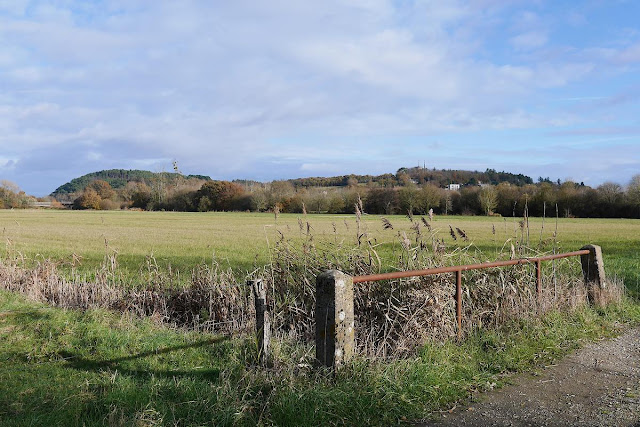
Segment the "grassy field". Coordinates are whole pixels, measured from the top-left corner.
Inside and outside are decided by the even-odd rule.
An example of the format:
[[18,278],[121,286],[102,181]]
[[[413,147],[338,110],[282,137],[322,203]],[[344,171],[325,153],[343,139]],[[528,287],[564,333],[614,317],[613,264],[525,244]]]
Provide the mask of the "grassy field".
[[[511,372],[534,369],[578,346],[580,342],[617,333],[627,325],[640,323],[640,305],[628,301],[602,309],[584,307],[576,311],[525,317],[488,329],[474,331],[463,341],[431,342],[406,359],[375,360],[359,357],[335,377],[313,367],[313,346],[281,339],[274,342],[274,368],[257,368],[255,343],[250,337],[231,337],[169,329],[150,320],[102,310],[63,310],[42,305],[5,291],[0,291],[0,425],[357,425],[392,425],[426,417],[430,411],[449,408],[458,400],[503,383]],[[163,269],[188,271],[201,263],[216,262],[235,271],[238,276],[270,262],[271,250],[279,239],[313,243],[353,247],[362,233],[373,243],[388,269],[402,256],[402,235],[414,236],[411,222],[404,216],[387,217],[394,228],[385,230],[380,216],[364,216],[359,224],[353,215],[281,215],[237,213],[96,212],[30,210],[0,211],[0,223],[5,241],[3,256],[33,263],[48,257],[88,274],[100,268],[106,255],[117,253],[118,268],[133,280],[152,255]],[[632,291],[639,289],[640,220],[561,219],[556,223],[555,219],[529,219],[529,232],[515,219],[476,217],[437,217],[421,232],[429,238],[443,240],[450,252],[467,252],[482,260],[509,256],[512,243],[516,247],[529,240],[527,253],[575,250],[588,243],[602,245],[608,275],[621,277]],[[451,237],[449,227],[464,229],[469,240]]]
[[[116,252],[119,269],[134,279],[150,255],[154,257],[161,268],[187,272],[197,264],[215,261],[223,268],[232,268],[238,277],[269,262],[269,249],[279,239],[304,240],[309,222],[316,243],[328,242],[352,244],[357,241],[358,229],[354,215],[311,215],[281,214],[276,220],[273,214],[245,213],[196,213],[111,211],[0,210],[0,225],[3,235],[5,254],[19,255],[31,260],[53,258],[70,266],[75,258],[78,270],[90,274],[104,262],[105,255]],[[529,247],[542,251],[551,251],[556,243],[559,251],[572,251],[590,243],[602,246],[608,273],[623,278],[629,290],[636,292],[640,289],[640,220],[616,219],[558,219],[530,218],[529,223]],[[444,240],[449,250],[465,247],[482,252],[481,258],[494,259],[509,253],[510,245],[528,240],[519,225],[520,218],[437,216],[431,221],[433,237]],[[359,229],[377,244],[378,253],[391,265],[401,250],[398,233],[410,233],[411,222],[404,216],[389,216],[393,229],[383,229],[381,217],[364,215]],[[454,240],[449,233],[449,227],[464,229],[470,241]],[[553,236],[557,225],[557,239]]]
[[149,320],[141,320],[100,310],[72,311],[57,309],[26,301],[24,297],[0,291],[0,426],[54,425],[77,426],[108,425],[112,426],[271,425],[293,426],[308,425],[402,425],[405,421],[422,419],[432,411],[450,408],[458,400],[498,386],[508,379],[507,373],[534,369],[577,347],[580,342],[617,333],[623,325],[640,321],[638,306],[626,304],[602,310],[584,309],[568,314],[553,313],[537,320],[524,321],[475,335],[460,343],[448,342],[426,346],[412,358],[378,363],[357,359],[335,377],[324,371],[311,368],[313,348],[276,343],[277,366],[271,369],[257,368],[252,340],[160,329]]

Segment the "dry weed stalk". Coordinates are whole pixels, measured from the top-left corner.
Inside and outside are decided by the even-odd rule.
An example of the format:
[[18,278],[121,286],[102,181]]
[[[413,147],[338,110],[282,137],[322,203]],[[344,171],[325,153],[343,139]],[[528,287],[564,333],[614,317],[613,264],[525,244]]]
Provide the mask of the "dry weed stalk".
[[[197,267],[192,271],[189,285],[181,288],[179,277],[171,271],[161,271],[153,255],[148,256],[140,274],[148,284],[141,289],[123,285],[117,270],[117,252],[107,250],[103,267],[90,282],[72,273],[71,279],[61,274],[59,265],[49,260],[38,261],[33,268],[26,267],[23,259],[15,253],[0,259],[0,282],[4,288],[56,306],[83,309],[98,307],[149,316],[161,323],[201,330],[229,333],[248,332],[254,327],[254,308],[249,286],[236,284],[238,280],[231,270],[222,270],[215,262]],[[358,241],[350,244],[343,241],[315,242],[311,223],[298,221],[302,242],[293,240],[276,228],[280,237],[270,249],[271,264],[248,276],[262,278],[268,290],[268,299],[274,335],[308,343],[313,340],[315,325],[314,312],[316,275],[328,269],[337,269],[354,276],[376,273],[394,268],[408,270],[477,263],[488,261],[467,248],[456,248],[447,254],[444,239],[439,239],[436,232],[422,233],[418,222],[407,232],[390,231],[400,242],[400,255],[394,254],[395,264],[385,267],[377,251],[378,243],[369,238],[357,215]],[[409,354],[428,341],[445,339],[457,335],[454,298],[455,284],[452,273],[434,276],[357,284],[353,292],[356,318],[356,339],[359,353],[375,357],[396,357]],[[543,293],[537,297],[533,267],[528,265],[465,272],[463,276],[463,331],[466,335],[478,328],[497,327],[513,320],[537,316],[549,310],[571,310],[588,302],[577,258],[556,261],[553,268],[543,268]],[[593,293],[602,302],[619,300],[623,287],[614,281],[603,291]],[[500,252],[502,257],[515,256],[513,244],[507,241]],[[465,231],[455,228],[462,238],[467,237]],[[528,250],[524,245],[518,244],[518,252]],[[511,244],[511,254],[504,249]],[[455,236],[452,226],[447,230]]]
[[147,260],[147,276],[150,281],[147,287],[141,289],[123,285],[115,275],[105,274],[104,268],[97,272],[94,279],[89,282],[77,276],[70,278],[64,276],[59,270],[59,265],[49,260],[40,261],[31,269],[17,263],[0,260],[0,281],[5,289],[22,293],[34,300],[65,308],[79,309],[102,308],[132,313],[141,316],[148,316],[170,325],[217,332],[234,332],[251,327],[253,306],[248,297],[249,293],[246,285],[235,285],[235,279],[231,271],[222,271],[205,265],[197,268],[192,272],[191,286],[180,288],[176,285],[177,279],[167,272],[159,273],[155,259],[151,255]]

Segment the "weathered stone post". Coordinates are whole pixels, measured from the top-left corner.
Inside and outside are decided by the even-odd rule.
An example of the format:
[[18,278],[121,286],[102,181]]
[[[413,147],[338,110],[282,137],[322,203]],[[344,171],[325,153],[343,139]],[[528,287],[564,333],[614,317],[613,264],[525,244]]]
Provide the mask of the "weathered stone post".
[[256,316],[256,328],[257,338],[258,358],[261,363],[268,364],[270,359],[270,338],[271,334],[270,325],[269,312],[266,300],[266,288],[264,282],[260,279],[247,281],[252,288],[254,297],[254,301]]
[[586,245],[580,249],[583,250],[588,250],[591,252],[586,255],[581,255],[581,260],[583,275],[587,289],[589,302],[592,303],[600,304],[599,297],[600,291],[606,288],[606,278],[603,261],[601,247],[596,245]]
[[329,270],[317,276],[316,283],[316,305],[315,309],[316,331],[315,341],[316,345],[316,357],[322,365],[336,368],[351,359],[354,353],[355,342],[354,321],[354,310],[353,277],[336,270]]

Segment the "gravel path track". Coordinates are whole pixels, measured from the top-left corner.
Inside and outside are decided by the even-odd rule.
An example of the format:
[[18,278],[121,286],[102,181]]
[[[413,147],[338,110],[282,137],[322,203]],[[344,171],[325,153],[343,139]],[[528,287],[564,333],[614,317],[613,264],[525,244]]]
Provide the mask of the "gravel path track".
[[539,370],[534,374],[523,374],[516,377],[512,384],[497,390],[485,393],[476,398],[477,402],[466,403],[450,412],[438,416],[436,420],[420,425],[425,426],[640,426],[640,328],[634,328],[614,339],[591,343],[554,364]]

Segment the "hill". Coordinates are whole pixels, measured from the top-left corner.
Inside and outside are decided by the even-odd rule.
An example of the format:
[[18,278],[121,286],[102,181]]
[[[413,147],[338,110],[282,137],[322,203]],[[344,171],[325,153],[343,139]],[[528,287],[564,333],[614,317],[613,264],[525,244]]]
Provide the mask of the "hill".
[[[507,182],[514,185],[520,186],[534,183],[531,178],[522,174],[516,174],[488,169],[484,172],[461,170],[430,169],[420,167],[404,168],[399,169],[395,174],[389,173],[378,175],[357,175],[353,174],[329,177],[312,177],[291,179],[287,180],[296,188],[305,187],[343,187],[358,184],[373,184],[383,187],[403,186],[410,182],[421,184],[429,183],[442,187],[454,183],[465,185],[476,185],[483,183],[496,185],[502,182]],[[103,180],[109,183],[113,189],[124,188],[128,182],[143,182],[149,185],[159,181],[171,186],[180,180],[211,180],[210,176],[198,175],[182,175],[178,173],[161,172],[157,173],[141,170],[111,169],[90,173],[74,179],[58,187],[51,195],[58,199],[81,191],[94,180]],[[254,184],[262,184],[258,182],[236,178],[233,182],[243,185]]]
[[411,168],[401,168],[394,174],[388,173],[380,175],[348,175],[329,177],[320,177],[300,178],[288,180],[296,187],[322,187],[345,186],[356,184],[365,184],[372,183],[382,187],[401,186],[411,182],[422,184],[430,183],[440,187],[450,184],[475,185],[482,183],[496,185],[502,182],[507,182],[514,185],[521,186],[533,183],[533,179],[525,175],[505,172],[498,172],[493,169],[488,169],[484,172],[461,170],[430,169],[421,167],[413,167]]
[[96,180],[103,180],[110,184],[112,188],[116,189],[125,187],[128,182],[143,182],[149,185],[155,182],[162,181],[167,184],[171,185],[180,180],[211,180],[210,177],[202,175],[184,175],[177,173],[162,172],[156,173],[148,171],[140,170],[111,169],[90,173],[74,179],[58,187],[55,191],[51,193],[51,196],[57,198],[82,191],[87,185]]

